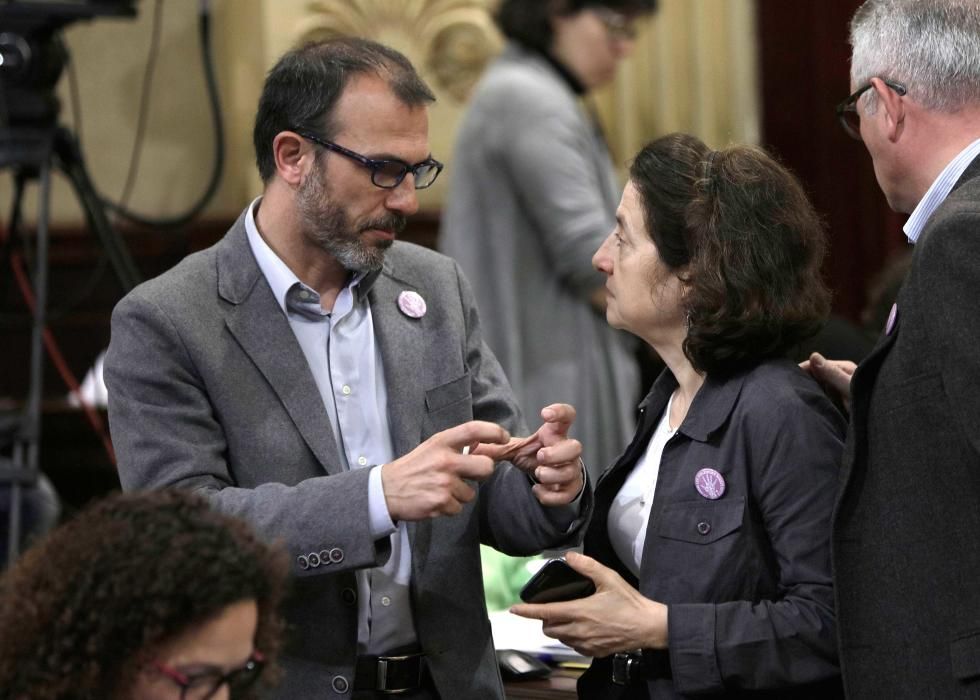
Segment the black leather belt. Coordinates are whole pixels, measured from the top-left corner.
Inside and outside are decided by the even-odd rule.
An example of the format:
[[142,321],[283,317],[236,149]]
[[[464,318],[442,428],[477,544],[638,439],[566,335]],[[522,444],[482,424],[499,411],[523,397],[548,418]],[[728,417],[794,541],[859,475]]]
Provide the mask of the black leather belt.
[[358,656],[356,662],[354,690],[372,690],[377,692],[394,694],[422,688],[423,672],[425,655],[420,653],[394,656]]
[[617,685],[627,686],[636,681],[672,677],[668,651],[651,651],[639,653],[616,653],[612,659],[612,682]]

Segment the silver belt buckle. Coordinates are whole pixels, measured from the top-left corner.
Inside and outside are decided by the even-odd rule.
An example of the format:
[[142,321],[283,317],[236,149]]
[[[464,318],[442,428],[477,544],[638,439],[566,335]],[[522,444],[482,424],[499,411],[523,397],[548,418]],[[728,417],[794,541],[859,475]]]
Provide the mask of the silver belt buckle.
[[633,655],[628,653],[620,652],[613,655],[612,666],[612,682],[617,685],[624,686],[629,685],[632,679],[632,674],[634,667],[638,664],[638,659]]
[[417,665],[418,674],[413,686],[398,688],[389,688],[387,683],[388,679],[388,664],[391,662],[397,662],[404,661],[416,655],[407,655],[403,656],[396,656],[378,657],[377,667],[376,686],[377,691],[386,694],[401,694],[421,686],[421,662]]

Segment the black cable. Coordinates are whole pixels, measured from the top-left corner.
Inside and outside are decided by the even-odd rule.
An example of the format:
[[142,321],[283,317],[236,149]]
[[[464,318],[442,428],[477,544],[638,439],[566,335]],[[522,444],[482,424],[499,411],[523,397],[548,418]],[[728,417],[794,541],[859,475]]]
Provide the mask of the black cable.
[[137,124],[131,156],[126,178],[119,200],[119,207],[124,208],[128,207],[129,202],[138,172],[145,134],[145,129],[148,118],[149,98],[159,51],[160,38],[162,25],[162,0],[156,0],[153,15],[150,46],[146,63],[138,111]]
[[205,191],[199,200],[184,213],[166,218],[148,217],[134,212],[121,205],[102,198],[105,207],[121,217],[137,224],[155,228],[179,228],[194,219],[206,206],[213,197],[219,186],[223,170],[224,160],[224,136],[221,110],[214,70],[211,46],[210,17],[209,3],[201,3],[201,11],[199,15],[199,29],[203,63],[208,94],[210,101],[215,140],[214,147],[214,164],[211,178]]
[[82,135],[82,121],[81,102],[78,81],[74,61],[70,53],[65,49],[66,63],[72,118],[74,133],[80,149],[82,149],[83,140]]

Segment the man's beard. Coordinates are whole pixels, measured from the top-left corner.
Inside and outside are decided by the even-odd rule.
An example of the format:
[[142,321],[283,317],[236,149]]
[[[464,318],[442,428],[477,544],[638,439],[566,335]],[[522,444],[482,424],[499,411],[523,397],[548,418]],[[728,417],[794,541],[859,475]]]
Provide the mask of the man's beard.
[[376,229],[390,231],[397,235],[403,231],[406,225],[406,217],[393,213],[375,219],[359,222],[352,221],[347,211],[343,206],[332,201],[326,191],[324,169],[317,163],[301,184],[297,193],[297,208],[305,235],[333,257],[346,269],[356,272],[365,272],[380,269],[383,263],[386,250],[391,246],[392,240],[382,240],[375,243],[367,243],[361,236],[366,230]]

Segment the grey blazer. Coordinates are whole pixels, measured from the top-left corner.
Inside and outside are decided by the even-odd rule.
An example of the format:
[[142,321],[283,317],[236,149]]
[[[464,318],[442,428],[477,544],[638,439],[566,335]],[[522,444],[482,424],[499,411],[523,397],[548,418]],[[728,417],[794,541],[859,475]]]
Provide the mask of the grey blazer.
[[852,377],[852,417],[833,529],[833,556],[843,677],[849,698],[980,698],[980,517],[980,192],[980,159],[976,159],[928,222],[914,250],[910,272],[897,298],[897,321]]
[[[355,570],[384,564],[390,551],[387,538],[375,542],[368,533],[368,469],[343,470],[330,422],[301,350],[248,245],[242,216],[220,243],[185,260],[165,274],[138,287],[118,304],[113,314],[111,341],[105,364],[111,430],[124,489],[179,487],[206,493],[220,510],[246,518],[269,538],[282,540],[293,558],[295,579],[286,617],[290,627],[284,677],[276,698],[336,698],[351,684],[356,651],[357,617]],[[410,244],[396,242],[368,295],[384,365],[395,454],[405,454],[436,432],[475,418],[499,423],[517,435],[524,431],[517,405],[497,361],[481,340],[479,321],[467,283],[449,258]],[[411,593],[419,641],[429,657],[432,675],[443,698],[503,698],[483,596],[479,542],[516,556],[579,542],[591,505],[591,494],[584,497],[583,517],[561,532],[534,498],[525,475],[511,465],[502,463],[461,514],[409,525],[413,562]],[[427,302],[428,312],[418,320],[400,313],[396,299],[402,290],[416,290]],[[304,571],[297,558],[316,552],[321,564]]]

